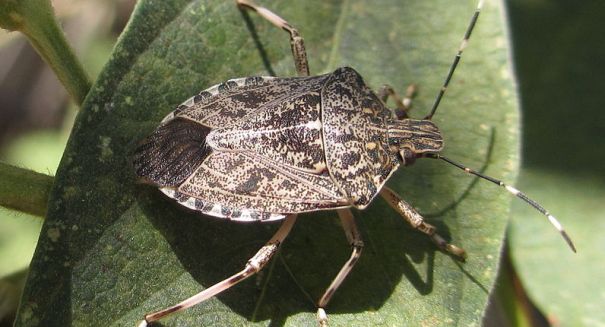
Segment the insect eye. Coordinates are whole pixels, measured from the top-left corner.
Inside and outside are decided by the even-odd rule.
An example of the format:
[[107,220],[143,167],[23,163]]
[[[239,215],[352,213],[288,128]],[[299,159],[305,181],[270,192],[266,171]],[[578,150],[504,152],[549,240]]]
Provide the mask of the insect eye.
[[402,148],[399,152],[402,161],[405,166],[411,165],[416,162],[415,161],[417,157],[416,155],[411,149],[407,148]]

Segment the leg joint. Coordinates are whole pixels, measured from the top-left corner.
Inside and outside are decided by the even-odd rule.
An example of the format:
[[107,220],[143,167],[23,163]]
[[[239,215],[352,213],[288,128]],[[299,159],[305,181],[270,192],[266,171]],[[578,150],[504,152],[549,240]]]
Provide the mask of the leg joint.
[[352,246],[354,252],[361,252],[363,249],[365,245],[363,241],[359,239],[352,242],[351,246]]
[[279,242],[272,242],[274,243],[269,243],[264,246],[248,261],[246,266],[252,268],[256,272],[262,269],[273,256],[276,252],[280,244]]
[[420,231],[430,236],[436,233],[436,229],[434,226],[424,222],[421,222],[421,223],[415,226],[414,227]]

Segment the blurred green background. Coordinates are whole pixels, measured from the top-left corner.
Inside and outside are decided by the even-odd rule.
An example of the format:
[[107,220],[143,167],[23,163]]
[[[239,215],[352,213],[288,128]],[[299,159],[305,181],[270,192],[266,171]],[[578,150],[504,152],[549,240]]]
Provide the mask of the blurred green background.
[[605,99],[602,94],[605,89],[605,1],[525,0],[508,0],[508,6],[513,44],[513,54],[519,87],[523,124],[523,168],[516,184],[540,202],[559,218],[576,242],[579,251],[575,255],[566,249],[564,244],[547,224],[518,201],[514,204],[512,222],[509,229],[509,240],[512,260],[527,292],[553,326],[605,326],[605,288],[600,281],[605,277],[605,238],[601,232],[605,226]]
[[[512,262],[526,293],[543,315],[518,314],[534,317],[533,325],[574,326],[605,326],[605,315],[601,307],[605,300],[605,287],[598,281],[605,276],[605,238],[600,231],[605,229],[605,192],[605,132],[605,98],[599,93],[605,91],[605,1],[541,0],[509,0],[505,2],[508,11],[513,48],[511,52],[517,75],[523,121],[523,169],[516,185],[541,203],[558,217],[576,242],[578,254],[571,254],[557,234],[541,216],[517,200],[509,232],[509,246]],[[62,87],[24,39],[16,33],[0,33],[0,160],[53,175],[68,137],[75,110]],[[97,0],[63,1],[52,1],[68,37],[93,80],[109,56],[111,48],[128,18],[135,1],[125,0],[105,1]],[[32,255],[42,221],[36,217],[29,217],[0,208],[0,326],[10,325],[12,312],[17,304],[23,274]],[[500,301],[494,301],[484,325],[517,326],[527,325],[527,320],[519,319]],[[532,306],[521,305],[519,311],[527,310]],[[499,285],[510,287],[504,279]]]

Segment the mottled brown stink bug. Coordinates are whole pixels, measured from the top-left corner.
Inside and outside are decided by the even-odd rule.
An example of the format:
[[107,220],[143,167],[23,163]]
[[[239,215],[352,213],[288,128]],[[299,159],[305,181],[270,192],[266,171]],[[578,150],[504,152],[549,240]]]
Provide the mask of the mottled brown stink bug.
[[[295,64],[299,77],[250,77],[233,79],[205,90],[185,102],[163,119],[160,125],[135,151],[134,164],[137,175],[186,207],[212,216],[245,222],[285,220],[277,232],[247,263],[242,271],[174,306],[145,316],[142,326],[205,300],[225,290],[262,269],[275,253],[290,231],[299,213],[321,210],[336,210],[352,248],[352,254],[318,302],[317,318],[320,325],[327,325],[326,305],[359,258],[364,245],[349,208],[363,209],[379,194],[414,228],[428,235],[440,249],[462,259],[466,256],[464,250],[445,241],[413,207],[384,185],[398,167],[413,164],[417,158],[441,159],[465,171],[503,187],[544,214],[559,231],[575,252],[573,244],[556,219],[537,203],[518,190],[500,181],[465,167],[439,154],[443,147],[441,132],[431,120],[450,81],[477,20],[482,5],[480,1],[467,29],[461,45],[429,114],[423,119],[411,119],[407,114],[414,88],[409,88],[405,98],[401,99],[393,89],[384,86],[376,95],[364,82],[361,76],[352,68],[344,67],[326,75],[310,76],[303,39],[295,28],[274,13],[247,0],[236,0],[240,9],[253,11],[289,33]],[[393,111],[384,105],[390,96],[396,103],[399,110]]]

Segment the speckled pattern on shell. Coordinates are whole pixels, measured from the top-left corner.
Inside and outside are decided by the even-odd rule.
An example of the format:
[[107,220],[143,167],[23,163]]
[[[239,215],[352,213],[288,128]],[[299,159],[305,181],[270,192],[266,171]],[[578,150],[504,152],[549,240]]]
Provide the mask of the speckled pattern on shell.
[[[328,74],[311,77],[278,78],[272,77],[250,77],[231,80],[212,87],[187,100],[164,118],[161,125],[135,152],[134,162],[137,174],[186,207],[214,216],[243,221],[272,220],[281,219],[288,214],[354,206],[362,209],[371,201],[392,173],[401,163],[396,154],[389,151],[388,124],[392,114],[366,85],[355,70],[345,67]],[[180,143],[170,133],[197,136],[186,146]],[[183,173],[169,171],[171,167],[186,168],[191,172],[183,180]],[[194,164],[179,163],[179,159],[192,158]],[[176,129],[183,126],[191,131],[183,132]],[[199,134],[205,138],[200,143]],[[167,164],[162,158],[171,159]]]
[[389,177],[398,167],[400,162],[396,155],[389,151],[388,132],[388,120],[392,117],[392,113],[365,84],[362,78],[354,69],[344,67],[336,70],[330,76],[322,90],[322,116],[325,150],[328,169],[334,181],[359,209],[363,208],[369,204]]

